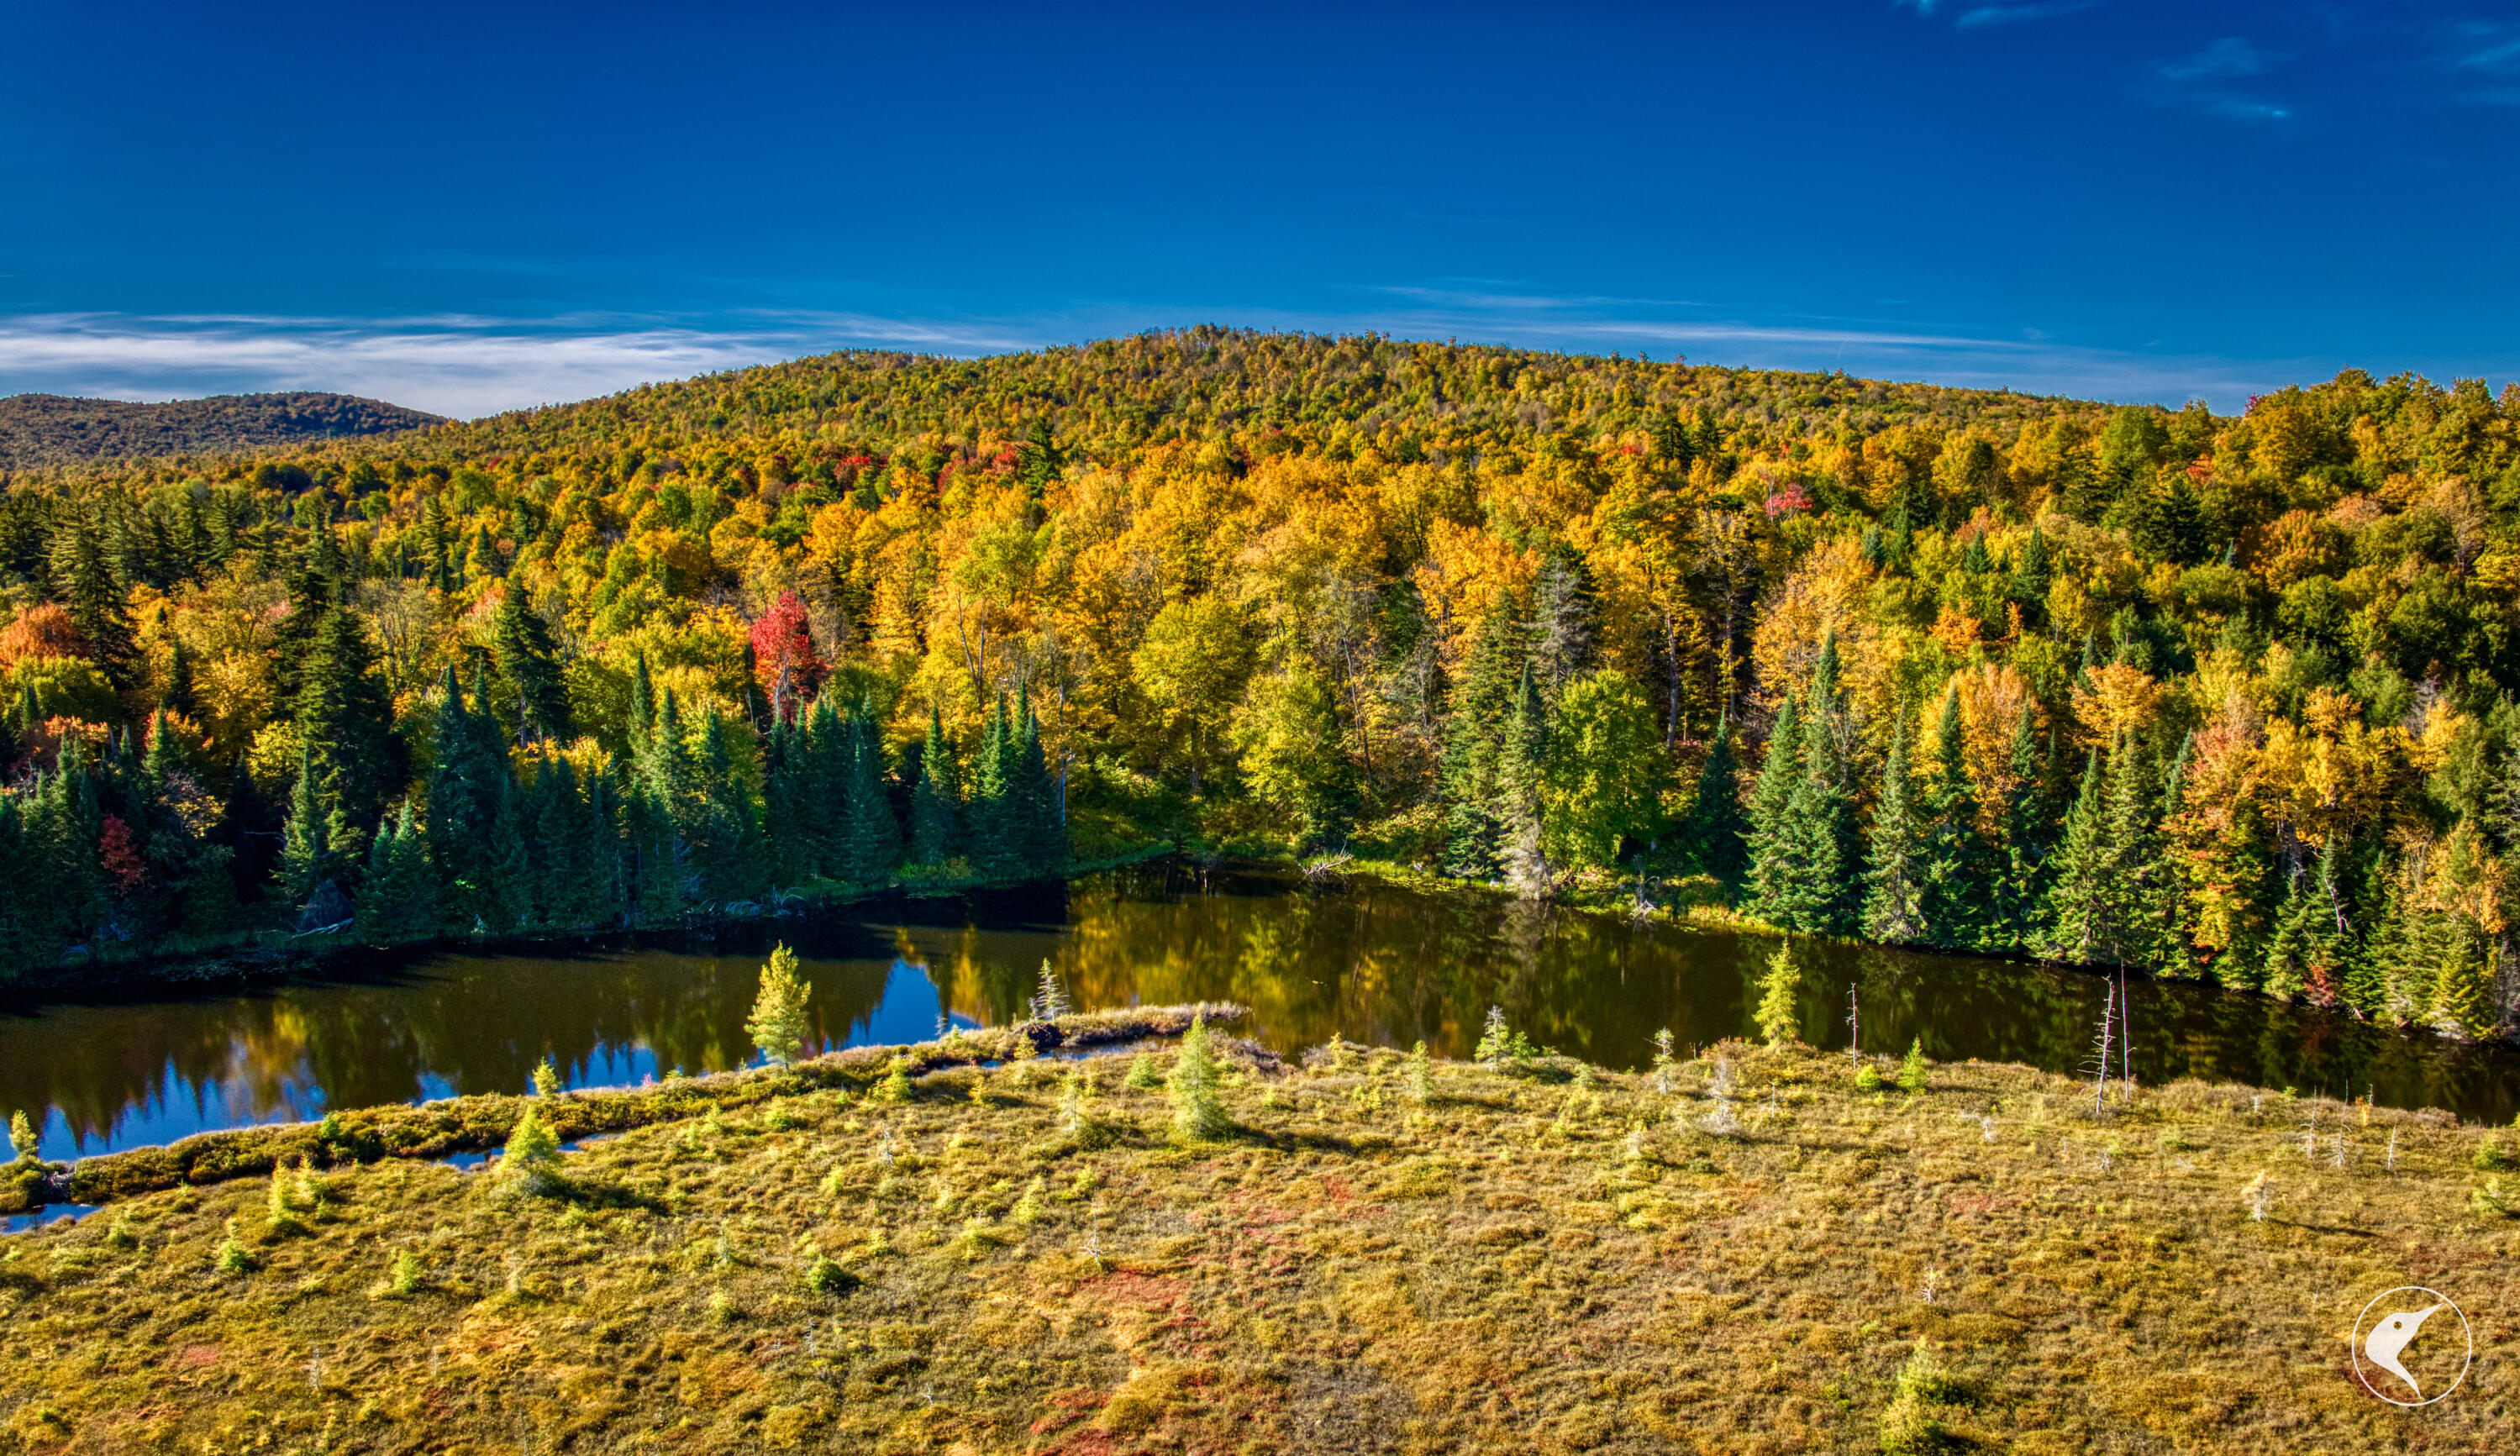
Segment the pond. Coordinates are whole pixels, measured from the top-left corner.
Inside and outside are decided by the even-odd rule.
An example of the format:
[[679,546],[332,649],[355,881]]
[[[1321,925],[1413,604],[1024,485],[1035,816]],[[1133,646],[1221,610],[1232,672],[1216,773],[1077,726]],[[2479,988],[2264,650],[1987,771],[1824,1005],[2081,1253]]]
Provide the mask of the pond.
[[[812,986],[817,1048],[925,1039],[945,1016],[964,1026],[1020,1020],[1046,961],[1078,1007],[1230,998],[1255,1009],[1249,1034],[1283,1051],[1343,1037],[1466,1057],[1493,1003],[1535,1041],[1613,1068],[1643,1065],[1658,1028],[1686,1050],[1751,1031],[1756,979],[1777,942],[1508,901],[1483,892],[1421,893],[1363,879],[1317,887],[1268,872],[1172,863],[998,894],[873,902],[810,918],[749,923],[705,936],[378,958],[354,979],[146,1002],[52,1005],[0,1015],[0,1108],[41,1113],[43,1155],[63,1159],[167,1141],[202,1129],[319,1117],[325,1109],[522,1088],[546,1055],[574,1086],[632,1084],[678,1068],[693,1073],[742,1066],[753,1055],[743,1029],[761,960],[775,939],[794,946]],[[2137,981],[2132,993],[2135,1072],[2148,1083],[2188,1076],[2450,1109],[2469,1121],[2512,1118],[2520,1060],[2511,1047],[2461,1044],[2191,984]],[[1895,1054],[1918,1037],[1934,1059],[2000,1058],[2070,1073],[2088,1062],[2106,984],[2097,976],[2002,961],[1806,943],[1801,1016],[1806,1040],[1843,1049],[1850,986],[1857,992],[1865,1049]]]

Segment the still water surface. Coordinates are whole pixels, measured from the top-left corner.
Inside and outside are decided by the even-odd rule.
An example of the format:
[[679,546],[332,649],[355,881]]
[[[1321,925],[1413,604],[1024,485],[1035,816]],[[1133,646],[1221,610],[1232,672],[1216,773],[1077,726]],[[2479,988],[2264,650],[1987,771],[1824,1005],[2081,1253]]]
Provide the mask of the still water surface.
[[[319,1117],[325,1109],[522,1088],[547,1054],[573,1085],[630,1085],[675,1068],[696,1073],[742,1066],[753,1055],[743,1029],[760,962],[774,938],[794,945],[815,990],[810,1004],[818,1048],[924,1039],[947,1014],[964,1026],[1020,1019],[1046,960],[1080,1007],[1231,998],[1255,1008],[1251,1035],[1284,1051],[1344,1037],[1467,1056],[1491,1003],[1539,1042],[1612,1067],[1642,1065],[1662,1027],[1686,1049],[1751,1032],[1755,978],[1776,943],[1466,894],[1427,895],[1369,882],[1316,889],[1268,874],[1167,864],[1005,894],[872,903],[832,916],[742,926],[711,938],[378,960],[361,979],[142,1003],[56,1005],[0,1016],[0,1108],[41,1112],[43,1154],[62,1159],[166,1141],[202,1129]],[[2147,1082],[2186,1076],[2377,1097],[2385,1105],[2446,1107],[2470,1120],[2509,1121],[2520,1102],[2520,1054],[2372,1028],[2344,1017],[2187,984],[2135,984],[2135,1070]],[[1859,990],[1865,1049],[1896,1053],[1918,1036],[1932,1057],[2010,1059],[2069,1073],[2087,1061],[2104,992],[2098,977],[2000,961],[1807,944],[1802,1017],[1806,1040],[1843,1048],[1849,985]]]

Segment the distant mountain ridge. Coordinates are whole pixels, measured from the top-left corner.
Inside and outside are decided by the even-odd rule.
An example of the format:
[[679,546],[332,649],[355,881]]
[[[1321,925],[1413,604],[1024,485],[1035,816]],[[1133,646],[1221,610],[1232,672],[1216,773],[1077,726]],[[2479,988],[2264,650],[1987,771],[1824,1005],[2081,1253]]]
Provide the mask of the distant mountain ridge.
[[67,464],[108,458],[219,451],[394,432],[445,423],[444,418],[371,399],[329,392],[278,392],[147,403],[31,393],[0,398],[0,468]]

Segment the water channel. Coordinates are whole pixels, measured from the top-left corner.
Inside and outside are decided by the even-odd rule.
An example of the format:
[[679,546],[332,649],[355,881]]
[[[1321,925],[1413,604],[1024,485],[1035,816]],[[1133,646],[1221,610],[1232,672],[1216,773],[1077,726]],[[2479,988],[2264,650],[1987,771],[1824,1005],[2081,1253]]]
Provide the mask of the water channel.
[[[701,936],[377,957],[349,979],[163,999],[0,1009],[0,1107],[41,1117],[42,1153],[57,1160],[167,1141],[202,1129],[319,1117],[325,1109],[521,1088],[546,1055],[573,1085],[630,1085],[670,1070],[726,1070],[751,1059],[743,1025],[766,949],[786,939],[803,958],[819,1047],[900,1042],[933,1036],[942,1016],[968,1026],[1020,1019],[1046,961],[1079,1007],[1230,998],[1254,1008],[1249,1034],[1286,1051],[1344,1037],[1467,1056],[1492,1003],[1537,1042],[1615,1068],[1644,1064],[1656,1029],[1669,1029],[1683,1050],[1750,1032],[1756,976],[1776,942],[1515,902],[1483,893],[1423,894],[1366,880],[1317,887],[1260,870],[1209,870],[1175,862],[1007,893],[875,902],[813,917],[750,923]],[[2188,1076],[2450,1109],[2468,1121],[2509,1122],[2520,1099],[2520,1052],[2370,1027],[2344,1016],[2185,983],[2137,981],[2132,997],[2135,1072],[2149,1083]],[[2088,1061],[2105,989],[2099,976],[2010,962],[1811,944],[1803,947],[1805,1039],[1843,1048],[1850,985],[1857,991],[1865,1049],[1892,1054],[1920,1037],[1930,1057],[2010,1059],[2069,1073]]]

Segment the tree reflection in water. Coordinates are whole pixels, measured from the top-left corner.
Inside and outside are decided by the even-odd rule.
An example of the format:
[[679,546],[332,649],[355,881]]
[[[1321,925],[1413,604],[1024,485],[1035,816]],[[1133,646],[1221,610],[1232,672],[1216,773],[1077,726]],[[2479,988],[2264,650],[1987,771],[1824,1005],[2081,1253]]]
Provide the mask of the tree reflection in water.
[[[547,1054],[573,1085],[632,1083],[671,1069],[713,1072],[753,1059],[743,1028],[760,963],[774,936],[795,946],[812,986],[813,1049],[925,1038],[945,1006],[968,1025],[1019,1018],[1047,958],[1081,1007],[1230,998],[1255,1008],[1254,1035],[1284,1050],[1330,1037],[1466,1055],[1492,1003],[1537,1041],[1614,1068],[1644,1064],[1660,1028],[1686,1048],[1750,1032],[1754,975],[1773,944],[1757,938],[1658,926],[1473,893],[1429,896],[1366,881],[1313,888],[1272,875],[1160,865],[1057,885],[959,898],[884,901],[811,921],[737,927],[709,938],[380,961],[369,978],[152,1003],[57,1006],[0,1020],[0,1108],[51,1109],[44,1150],[57,1157],[160,1142],[202,1128],[318,1116],[323,1109],[522,1087]],[[2471,1120],[2509,1120],[2520,1060],[2509,1048],[2454,1044],[2188,983],[2137,983],[2134,1006],[2137,1074],[2152,1083],[2186,1076],[2449,1108]],[[2099,978],[2041,966],[1807,943],[1801,1014],[1807,1037],[1842,1047],[1847,986],[1860,986],[1867,1050],[1894,1053],[1919,1036],[1931,1057],[2007,1059],[2069,1072],[2082,1062],[2103,994]]]

